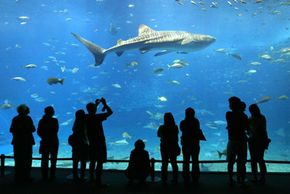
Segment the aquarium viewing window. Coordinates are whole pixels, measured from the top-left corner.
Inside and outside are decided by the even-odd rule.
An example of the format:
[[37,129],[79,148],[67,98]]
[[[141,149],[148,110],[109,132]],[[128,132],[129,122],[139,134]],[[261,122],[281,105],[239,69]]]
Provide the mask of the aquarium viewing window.
[[[36,127],[43,114],[44,107],[51,105],[55,110],[55,116],[60,123],[59,136],[60,141],[59,158],[71,158],[71,148],[68,144],[68,137],[72,132],[75,112],[79,109],[85,109],[87,103],[103,96],[115,113],[103,123],[107,146],[109,160],[127,160],[136,140],[143,139],[151,158],[160,159],[160,141],[157,135],[157,129],[163,122],[164,112],[172,112],[177,124],[184,118],[184,110],[193,106],[207,140],[201,142],[200,160],[225,160],[225,150],[228,142],[225,114],[228,110],[228,97],[239,96],[247,104],[246,113],[249,117],[248,105],[256,102],[267,119],[267,130],[272,141],[265,155],[265,160],[278,161],[290,161],[289,135],[290,123],[290,103],[288,97],[290,93],[290,0],[269,1],[265,0],[194,1],[190,0],[121,0],[87,0],[79,1],[57,0],[1,0],[0,7],[0,84],[1,88],[0,99],[0,154],[13,157],[12,136],[9,130],[12,118],[17,115],[16,109],[19,104],[25,103],[30,109],[30,114]],[[226,163],[205,163],[201,165],[201,171],[226,171]],[[268,163],[268,169],[272,172],[289,172],[289,165]],[[123,169],[128,165],[125,163],[107,163],[105,168]],[[33,148],[33,157],[39,157],[39,136],[34,132],[36,144]],[[71,167],[71,161],[58,161],[58,167]],[[14,165],[13,159],[6,159],[6,165]],[[147,47],[140,46],[144,41],[148,41]],[[35,160],[32,165],[39,166],[39,161]],[[160,164],[156,164],[156,170],[160,170]],[[183,160],[180,155],[177,160]]]

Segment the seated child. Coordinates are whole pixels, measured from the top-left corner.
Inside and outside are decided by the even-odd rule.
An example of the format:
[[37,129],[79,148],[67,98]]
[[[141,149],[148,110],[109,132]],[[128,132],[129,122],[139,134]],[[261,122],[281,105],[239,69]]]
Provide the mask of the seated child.
[[144,183],[150,172],[150,164],[149,155],[148,151],[145,150],[145,145],[143,141],[139,139],[134,144],[135,147],[136,148],[131,151],[129,164],[126,170],[125,169],[125,174],[131,183],[132,182],[135,180],[137,180],[141,183]]

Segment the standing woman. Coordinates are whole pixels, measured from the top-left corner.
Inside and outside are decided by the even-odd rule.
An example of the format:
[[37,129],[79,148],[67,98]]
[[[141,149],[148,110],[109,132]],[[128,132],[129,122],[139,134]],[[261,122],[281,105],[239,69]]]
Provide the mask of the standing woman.
[[172,113],[168,112],[164,114],[164,124],[159,127],[158,130],[157,135],[160,139],[160,147],[162,162],[162,166],[161,170],[162,176],[162,180],[163,184],[167,184],[167,178],[168,164],[170,160],[170,162],[172,167],[173,175],[172,183],[176,184],[178,180],[178,174],[177,157],[180,153],[180,148],[178,144],[178,128],[176,124],[173,116]]
[[49,106],[44,109],[44,113],[45,113],[41,120],[39,122],[38,126],[37,133],[41,139],[40,143],[40,147],[39,151],[42,156],[41,161],[41,172],[43,180],[46,180],[48,177],[48,167],[49,157],[50,155],[51,161],[50,178],[51,180],[55,179],[56,165],[57,161],[57,157],[59,145],[58,135],[59,127],[58,121],[57,119],[53,117],[55,112],[52,106]]
[[32,133],[36,130],[34,126],[33,122],[31,118],[28,114],[30,113],[29,107],[28,107],[24,104],[20,104],[17,108],[18,115],[13,118],[10,130],[13,136],[12,142],[14,154],[15,166],[15,181],[19,182],[28,181],[30,180],[30,176],[32,161],[32,147],[35,143],[34,138]]
[[[249,119],[250,128],[249,135],[249,148],[251,159],[251,168],[253,176],[253,182],[258,182],[258,181],[263,184],[265,183],[266,179],[265,180],[266,170],[267,172],[266,167],[264,159],[264,153],[267,148],[268,150],[268,146],[270,142],[270,140],[267,133],[266,126],[266,120],[265,116],[261,113],[259,108],[257,104],[253,104],[249,106],[249,110],[251,114],[250,118]],[[259,164],[260,172],[260,179],[258,179],[257,174],[257,164]]]
[[[83,182],[85,179],[85,177],[86,163],[88,159],[88,148],[89,144],[87,135],[86,120],[86,115],[84,110],[81,109],[75,112],[75,119],[72,130],[73,130],[73,135],[71,136],[73,139],[70,143],[72,147],[73,168],[73,176],[74,180],[78,181],[79,180]],[[78,171],[78,165],[80,161],[80,176],[79,178]]]
[[[195,117],[195,112],[193,108],[190,107],[185,110],[185,119],[180,122],[180,129],[182,133],[181,138],[182,149],[183,157],[183,173],[184,183],[187,184],[190,182],[190,173],[193,183],[198,183],[200,175],[199,161],[200,145],[200,134],[202,134],[202,132],[200,128],[200,124],[199,120]],[[191,174],[189,169],[190,165],[190,159],[192,159],[192,167]]]

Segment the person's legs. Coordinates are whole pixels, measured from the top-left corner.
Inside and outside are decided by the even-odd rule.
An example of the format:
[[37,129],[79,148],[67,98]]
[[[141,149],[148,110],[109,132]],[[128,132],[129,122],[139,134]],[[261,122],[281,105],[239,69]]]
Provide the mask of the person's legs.
[[101,178],[103,170],[103,162],[101,161],[97,161],[96,172],[96,182],[98,185],[102,185],[102,181]]
[[258,153],[258,157],[257,160],[259,164],[260,170],[260,176],[261,174],[259,181],[260,182],[264,184],[266,180],[265,175],[266,177],[267,170],[266,165],[264,159],[264,154],[265,150],[262,146]]
[[84,180],[85,178],[86,164],[86,160],[81,160],[80,175],[81,180]]
[[43,150],[42,154],[41,163],[41,167],[42,179],[46,180],[48,177],[48,168],[49,152],[47,150]]
[[251,169],[253,177],[253,182],[256,182],[257,180],[257,155],[256,151],[257,151],[255,148],[254,142],[249,142],[249,149],[251,160]]
[[58,147],[56,147],[51,153],[51,162],[50,177],[52,179],[54,179],[56,175],[56,169],[57,159],[58,151]]
[[169,158],[167,153],[166,150],[161,148],[161,157],[162,161],[161,172],[161,178],[163,183],[166,183],[167,182],[167,178],[168,162]]
[[190,176],[189,178],[190,171],[189,173],[190,159],[190,155],[188,147],[184,146],[182,147],[183,157],[183,174],[184,182],[186,183],[190,182],[189,181]]
[[242,186],[245,182],[246,170],[247,151],[247,143],[245,142],[241,142],[240,145],[237,145],[238,154],[237,157],[237,174],[238,174],[240,178],[241,184]]
[[178,169],[177,160],[176,156],[171,156],[170,159],[171,164],[172,168],[173,178],[172,183],[177,183],[178,181]]
[[95,169],[96,161],[95,160],[91,160],[89,165],[89,169],[90,179],[92,181],[94,181],[94,177]]
[[231,186],[234,182],[233,175],[233,167],[235,162],[236,156],[236,155],[233,143],[230,141],[229,140],[227,147],[227,159],[228,163],[227,168],[229,179],[229,183]]
[[198,182],[200,175],[199,159],[200,147],[199,145],[195,145],[194,149],[193,147],[192,160],[192,169],[191,173],[193,182]]

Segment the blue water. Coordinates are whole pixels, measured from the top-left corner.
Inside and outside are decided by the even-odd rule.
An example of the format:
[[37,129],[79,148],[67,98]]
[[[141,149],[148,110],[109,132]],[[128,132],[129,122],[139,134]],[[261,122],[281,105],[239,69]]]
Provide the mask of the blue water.
[[[71,157],[71,148],[67,144],[67,138],[71,131],[75,111],[80,108],[85,108],[86,103],[101,97],[105,97],[115,113],[103,124],[108,146],[108,155],[110,159],[126,159],[136,140],[140,138],[146,140],[146,148],[154,158],[160,158],[159,149],[159,140],[156,135],[158,126],[163,122],[163,114],[168,111],[172,112],[178,124],[184,117],[184,110],[190,106],[195,108],[207,141],[202,143],[200,159],[205,160],[226,159],[218,157],[217,150],[221,151],[225,149],[227,141],[227,134],[225,128],[225,113],[228,109],[227,99],[233,95],[238,96],[249,105],[266,96],[271,96],[270,100],[259,105],[267,119],[268,131],[272,142],[264,158],[271,160],[290,160],[289,136],[290,120],[290,104],[287,98],[290,94],[290,22],[290,0],[254,2],[249,0],[244,3],[237,1],[196,1],[197,5],[188,0],[181,0],[179,5],[175,0],[148,0],[144,1],[132,0],[87,0],[74,2],[67,0],[0,0],[0,84],[1,88],[0,99],[0,153],[12,155],[11,136],[9,129],[11,120],[16,114],[16,106],[25,102],[30,108],[35,127],[43,114],[44,106],[53,105],[60,124],[59,138],[61,142],[60,157]],[[205,49],[187,54],[172,53],[157,57],[154,51],[143,54],[136,50],[128,51],[119,57],[110,53],[99,67],[94,67],[94,59],[90,52],[72,36],[72,31],[105,48],[115,45],[118,39],[124,40],[137,36],[139,24],[145,24],[155,30],[173,30],[212,35],[217,41]],[[181,69],[167,68],[176,58],[189,64]],[[64,78],[64,84],[49,85],[46,80],[50,77]],[[271,171],[288,171],[290,166],[274,166]],[[202,166],[208,170],[218,170],[224,167],[214,166]],[[16,81],[11,79],[16,76],[25,78],[27,81]],[[28,69],[23,66],[36,63],[36,68]],[[34,149],[34,155],[38,156],[38,143]],[[4,108],[5,101],[13,106],[10,108]],[[163,68],[161,74],[153,72],[159,68]],[[260,57],[266,54],[270,56],[271,60]],[[160,101],[158,97],[165,97],[168,101]],[[125,131],[130,137],[122,135]],[[211,2],[218,3],[216,8]],[[133,67],[127,64],[138,64]],[[233,56],[241,56],[240,60]],[[253,66],[252,62],[260,62]],[[40,139],[34,134],[36,141]],[[117,144],[120,140],[123,144]]]

